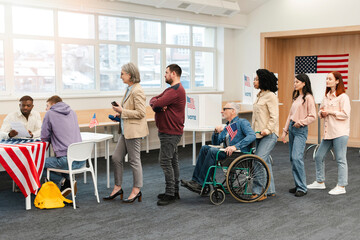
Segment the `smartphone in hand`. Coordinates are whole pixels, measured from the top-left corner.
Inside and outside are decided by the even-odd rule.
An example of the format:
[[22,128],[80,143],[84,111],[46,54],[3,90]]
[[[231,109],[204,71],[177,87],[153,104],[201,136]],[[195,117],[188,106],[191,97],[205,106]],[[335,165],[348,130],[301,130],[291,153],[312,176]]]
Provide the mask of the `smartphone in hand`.
[[114,106],[120,106],[114,101],[110,103],[113,105]]

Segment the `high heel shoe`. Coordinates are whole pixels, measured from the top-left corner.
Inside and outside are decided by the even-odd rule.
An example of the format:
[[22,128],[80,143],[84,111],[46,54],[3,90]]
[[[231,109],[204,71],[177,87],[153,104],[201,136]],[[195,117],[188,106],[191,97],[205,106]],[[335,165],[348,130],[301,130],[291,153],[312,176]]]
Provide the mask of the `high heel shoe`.
[[120,195],[120,200],[124,199],[123,198],[123,191],[121,188],[119,191],[112,195],[106,196],[108,197],[103,197],[103,200],[112,200],[116,197]]
[[125,199],[124,198],[123,203],[133,203],[137,198],[139,203],[140,202],[142,201],[142,195],[141,190],[134,198],[130,199]]

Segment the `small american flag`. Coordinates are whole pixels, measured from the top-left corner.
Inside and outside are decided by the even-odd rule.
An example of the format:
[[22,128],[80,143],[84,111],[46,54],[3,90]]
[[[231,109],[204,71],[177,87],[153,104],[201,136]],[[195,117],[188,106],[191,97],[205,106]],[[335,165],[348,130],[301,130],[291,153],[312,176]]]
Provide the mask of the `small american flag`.
[[99,123],[97,119],[96,120],[96,115],[95,112],[90,122],[89,127],[91,128],[95,126],[99,125]]
[[250,78],[249,76],[244,76],[245,86],[247,87],[251,87]]
[[195,107],[194,98],[188,97],[187,95],[187,107],[191,109],[195,109]]
[[335,71],[340,72],[343,78],[344,84],[347,90],[348,78],[348,68],[349,54],[339,54],[337,55],[329,55],[307,56],[295,56],[295,74],[306,73],[329,73]]
[[236,135],[237,133],[237,128],[236,123],[231,123],[233,124],[229,124],[226,128],[231,139],[231,142]]

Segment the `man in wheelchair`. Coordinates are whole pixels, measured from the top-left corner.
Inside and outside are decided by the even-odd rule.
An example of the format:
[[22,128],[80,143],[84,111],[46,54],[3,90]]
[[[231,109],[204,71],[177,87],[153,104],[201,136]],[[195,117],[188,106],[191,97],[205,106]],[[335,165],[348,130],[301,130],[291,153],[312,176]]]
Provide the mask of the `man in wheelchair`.
[[[238,117],[240,106],[233,102],[229,102],[224,107],[221,113],[223,117],[227,122],[225,127],[221,125],[216,127],[212,136],[212,144],[217,145],[224,144],[225,151],[221,151],[218,156],[218,160],[224,159],[228,156],[231,156],[234,151],[239,150],[243,152],[250,152],[251,144],[256,138],[255,133],[251,127],[250,123],[246,119],[242,119]],[[205,145],[201,148],[193,174],[192,179],[189,181],[181,180],[181,185],[194,192],[200,193],[209,167],[215,164],[218,148]],[[213,174],[209,174],[210,177]]]

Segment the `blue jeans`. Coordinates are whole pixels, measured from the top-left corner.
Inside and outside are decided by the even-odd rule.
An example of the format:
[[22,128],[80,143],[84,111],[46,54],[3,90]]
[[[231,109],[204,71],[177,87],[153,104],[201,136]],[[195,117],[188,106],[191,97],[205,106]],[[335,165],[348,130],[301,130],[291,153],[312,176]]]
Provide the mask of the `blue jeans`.
[[[209,180],[205,180],[209,167],[215,165],[216,161],[216,155],[219,149],[205,145],[201,148],[199,155],[197,159],[197,162],[193,173],[192,180],[193,180],[202,185],[203,185],[204,182]],[[222,151],[222,152],[219,153],[219,160],[221,159],[225,159],[226,157],[226,153]],[[213,169],[212,169],[209,175],[210,176],[214,175],[213,174]]]
[[[44,168],[44,174],[46,177],[47,168],[52,168],[59,169],[68,170],[68,165],[67,156],[64,156],[60,157],[50,157],[46,158]],[[63,177],[64,178],[69,179],[69,175],[67,174],[52,172],[50,172],[50,180],[57,184],[59,184]],[[74,161],[72,164],[72,169],[78,169],[83,167],[84,166],[86,161]]]
[[[275,133],[273,133],[261,138],[256,139],[256,150],[255,154],[261,158],[265,161],[268,167],[271,180],[270,181],[270,185],[268,189],[267,194],[275,194],[275,189],[274,178],[272,168],[272,166],[269,155],[275,146],[278,138]],[[261,190],[256,188],[258,187],[254,187],[253,192],[256,194],[260,194]]]
[[338,168],[338,181],[337,185],[344,186],[348,185],[348,168],[346,155],[347,149],[348,136],[343,136],[333,139],[323,139],[317,151],[315,156],[316,166],[316,182],[325,182],[325,163],[324,158],[327,152],[333,147],[335,156],[337,162]]
[[306,146],[306,142],[308,134],[308,127],[306,126],[298,128],[294,127],[294,122],[290,120],[289,131],[289,150],[290,160],[292,167],[292,172],[295,183],[296,189],[298,191],[307,192],[306,178],[304,162],[304,151]]

